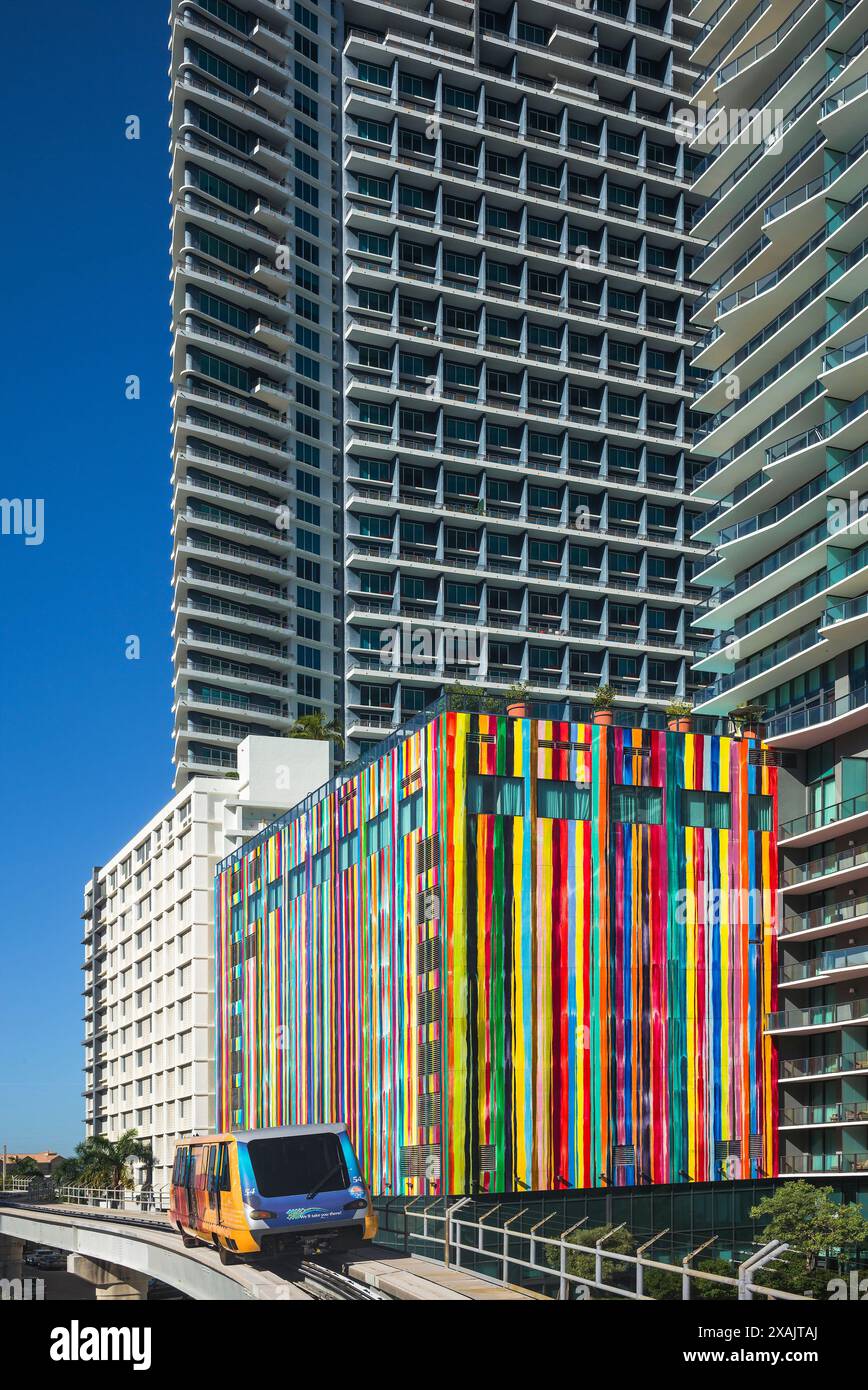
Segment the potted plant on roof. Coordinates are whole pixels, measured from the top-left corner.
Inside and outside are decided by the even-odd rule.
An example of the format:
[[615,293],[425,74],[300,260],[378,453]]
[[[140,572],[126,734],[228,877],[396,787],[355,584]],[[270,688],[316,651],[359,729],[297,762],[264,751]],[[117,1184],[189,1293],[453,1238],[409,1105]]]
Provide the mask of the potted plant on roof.
[[760,724],[765,712],[764,706],[756,703],[747,703],[734,709],[730,713],[730,718],[736,727],[737,735],[744,739],[757,739],[760,735]]
[[689,734],[691,727],[692,705],[688,702],[674,698],[666,707],[665,713],[668,731]]
[[593,720],[594,724],[605,726],[611,726],[613,722],[613,715],[612,711],[615,697],[615,692],[612,686],[604,683],[597,688],[592,698]]
[[528,685],[522,682],[514,685],[508,689],[505,696],[507,715],[514,718],[525,718],[529,716],[528,693]]

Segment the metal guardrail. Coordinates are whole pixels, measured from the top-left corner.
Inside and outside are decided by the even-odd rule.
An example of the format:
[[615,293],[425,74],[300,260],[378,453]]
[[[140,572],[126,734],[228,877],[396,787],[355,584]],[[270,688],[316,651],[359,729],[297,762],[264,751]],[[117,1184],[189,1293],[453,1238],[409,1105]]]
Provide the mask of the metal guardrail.
[[[681,1300],[696,1299],[698,1287],[729,1287],[737,1300],[752,1300],[755,1295],[776,1300],[810,1301],[807,1296],[764,1286],[753,1280],[758,1271],[784,1254],[789,1245],[773,1239],[746,1256],[732,1276],[695,1268],[692,1262],[718,1239],[713,1235],[683,1257],[678,1264],[652,1258],[647,1251],[670,1232],[668,1228],[645,1240],[633,1255],[605,1249],[605,1242],[625,1225],[616,1226],[593,1245],[582,1245],[575,1235],[587,1221],[586,1217],[558,1235],[544,1234],[542,1229],[555,1213],[538,1221],[526,1232],[513,1225],[527,1209],[523,1207],[499,1224],[491,1220],[502,1207],[498,1202],[476,1220],[459,1214],[472,1199],[466,1197],[437,1212],[443,1199],[437,1199],[418,1210],[412,1201],[403,1208],[405,1242],[421,1242],[428,1255],[460,1268],[485,1264],[488,1277],[505,1286],[534,1275],[539,1283],[556,1283],[556,1299],[563,1300],[590,1298],[594,1294],[637,1301],[655,1301],[645,1290],[645,1272],[659,1272],[681,1278]],[[593,1277],[577,1274],[570,1266],[570,1258],[579,1255],[593,1261]]]
[[0,1187],[0,1192],[26,1195],[35,1199],[67,1205],[79,1205],[115,1211],[145,1213],[150,1212],[165,1213],[169,1208],[170,1186],[129,1188],[97,1188],[80,1185],[56,1185],[50,1177],[18,1178],[9,1176]]

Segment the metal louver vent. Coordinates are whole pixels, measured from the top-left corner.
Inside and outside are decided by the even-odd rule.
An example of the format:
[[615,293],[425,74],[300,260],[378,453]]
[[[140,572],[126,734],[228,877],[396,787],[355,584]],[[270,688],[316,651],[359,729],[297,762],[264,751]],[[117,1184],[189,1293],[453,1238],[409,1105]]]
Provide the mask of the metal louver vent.
[[417,1000],[417,1024],[427,1024],[440,1021],[442,1014],[441,990],[437,988],[419,994]]
[[419,942],[417,946],[417,973],[421,975],[440,968],[442,959],[441,950],[441,943],[439,937],[431,937]]
[[417,895],[417,924],[435,921],[439,921],[441,916],[441,895],[438,886],[421,890]]
[[402,1146],[400,1153],[401,1174],[405,1177],[419,1177],[434,1180],[440,1177],[440,1156],[439,1149],[432,1145]]
[[441,1066],[441,1049],[439,1043],[424,1043],[419,1045],[417,1054],[418,1068],[420,1076],[440,1075]]
[[715,1159],[720,1160],[733,1156],[738,1157],[741,1153],[741,1145],[739,1139],[732,1139],[730,1140],[721,1140],[715,1141],[714,1150]]
[[430,1093],[418,1097],[418,1124],[425,1128],[440,1125],[442,1118],[442,1110],[441,1097],[439,1093]]
[[759,1133],[752,1133],[749,1138],[749,1155],[751,1159],[762,1159],[764,1155],[763,1148],[763,1136],[760,1131]]
[[439,861],[439,844],[437,835],[433,835],[420,841],[417,847],[416,873],[426,872],[436,867]]
[[613,1153],[613,1161],[615,1165],[634,1165],[636,1161],[635,1145],[621,1145],[615,1147]]
[[494,1145],[481,1145],[479,1148],[479,1167],[481,1172],[486,1173],[491,1173],[495,1172],[496,1166],[496,1151]]

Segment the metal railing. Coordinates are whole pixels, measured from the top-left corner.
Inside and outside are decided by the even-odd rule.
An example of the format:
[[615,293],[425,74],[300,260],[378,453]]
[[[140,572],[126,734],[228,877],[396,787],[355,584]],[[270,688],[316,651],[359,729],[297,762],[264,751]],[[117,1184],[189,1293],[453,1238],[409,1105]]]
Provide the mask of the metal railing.
[[32,1197],[34,1201],[44,1201],[67,1205],[76,1205],[113,1210],[135,1212],[167,1212],[171,1190],[169,1184],[155,1188],[146,1186],[123,1188],[94,1187],[82,1185],[56,1185],[50,1177],[26,1178],[7,1176],[5,1183],[0,1187],[0,1191]]
[[[502,1207],[498,1202],[476,1219],[460,1214],[472,1199],[466,1196],[445,1207],[442,1199],[415,1199],[428,1204],[417,1209],[415,1201],[403,1207],[404,1237],[430,1256],[458,1268],[469,1268],[501,1285],[529,1284],[559,1300],[587,1299],[594,1296],[653,1302],[653,1296],[646,1293],[646,1274],[664,1274],[681,1279],[681,1300],[702,1298],[712,1289],[730,1289],[734,1300],[750,1300],[755,1296],[807,1302],[806,1296],[757,1284],[754,1279],[759,1270],[784,1254],[789,1247],[780,1241],[770,1241],[749,1253],[728,1276],[696,1267],[693,1261],[717,1241],[714,1235],[690,1251],[677,1263],[655,1259],[647,1252],[669,1233],[668,1227],[642,1242],[633,1254],[607,1249],[606,1240],[624,1228],[624,1223],[611,1229],[592,1245],[581,1244],[579,1233],[587,1217],[555,1236],[543,1230],[555,1213],[538,1220],[525,1231],[516,1226],[526,1207],[498,1222],[493,1219]],[[587,1274],[579,1274],[574,1266],[577,1256],[590,1262]]]

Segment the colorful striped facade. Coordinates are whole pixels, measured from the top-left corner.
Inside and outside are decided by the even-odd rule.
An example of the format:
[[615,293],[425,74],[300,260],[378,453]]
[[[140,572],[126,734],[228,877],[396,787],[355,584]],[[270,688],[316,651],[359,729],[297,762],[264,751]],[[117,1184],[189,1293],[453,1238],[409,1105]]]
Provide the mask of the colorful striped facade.
[[[776,770],[751,741],[447,711],[385,746],[380,756],[285,817],[222,866],[216,880],[218,1125],[229,1128],[346,1120],[375,1193],[514,1191],[771,1175],[777,1171],[773,1044],[763,1031],[765,1015],[775,1008]],[[698,824],[691,791],[712,793],[714,829]]]

